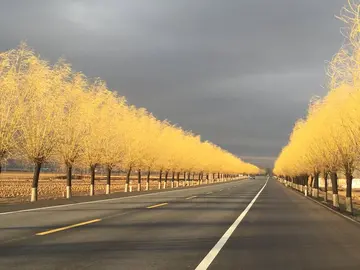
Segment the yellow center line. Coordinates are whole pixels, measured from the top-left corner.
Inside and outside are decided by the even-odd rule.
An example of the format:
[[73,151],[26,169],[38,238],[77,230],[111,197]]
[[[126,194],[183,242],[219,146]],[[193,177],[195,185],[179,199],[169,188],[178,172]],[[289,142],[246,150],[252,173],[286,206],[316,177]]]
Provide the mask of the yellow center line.
[[196,196],[192,196],[187,198],[185,199],[188,200],[198,197]]
[[38,233],[36,233],[36,235],[41,236],[62,231],[73,228],[89,224],[94,223],[101,221],[101,219],[96,219],[92,220],[75,224],[51,230]]
[[150,209],[163,206],[169,204],[167,203],[163,203],[159,204],[146,207],[148,208],[146,209]]

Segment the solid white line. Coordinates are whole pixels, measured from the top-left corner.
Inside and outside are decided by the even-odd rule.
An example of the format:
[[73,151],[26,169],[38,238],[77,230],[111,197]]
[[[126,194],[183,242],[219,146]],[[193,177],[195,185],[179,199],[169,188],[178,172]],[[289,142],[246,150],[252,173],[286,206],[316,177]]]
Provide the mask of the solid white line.
[[228,240],[237,227],[249,211],[252,206],[255,202],[265,187],[269,179],[268,177],[267,180],[264,185],[257,194],[252,200],[246,208],[235,221],[229,228],[215,245],[210,251],[196,268],[195,270],[207,270],[210,265],[220,251]]
[[[148,194],[143,194],[131,196],[116,198],[90,201],[84,202],[67,204],[59,205],[44,207],[35,208],[20,210],[0,213],[0,216],[5,215],[21,213],[28,212],[38,211],[50,209],[60,208],[72,206],[82,205],[103,202],[113,201],[122,200],[140,197],[144,197],[149,196],[158,195],[162,193],[181,192],[181,191],[190,190],[188,189],[178,190],[177,188],[177,190],[173,190],[158,192],[156,192]],[[191,190],[194,190],[207,188],[210,186],[204,186],[200,187],[191,187]],[[225,184],[225,185],[230,183],[222,183]]]

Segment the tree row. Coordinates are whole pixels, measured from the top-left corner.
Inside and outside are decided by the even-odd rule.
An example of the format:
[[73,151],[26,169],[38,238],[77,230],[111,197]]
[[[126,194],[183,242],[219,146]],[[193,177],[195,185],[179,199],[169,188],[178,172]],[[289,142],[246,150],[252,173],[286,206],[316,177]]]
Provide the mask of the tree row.
[[80,72],[74,72],[69,64],[61,59],[54,66],[43,60],[23,43],[18,48],[0,53],[0,167],[9,158],[15,158],[34,164],[34,171],[31,194],[31,201],[37,200],[39,176],[44,163],[50,161],[66,168],[67,174],[67,185],[66,190],[67,198],[71,198],[72,169],[76,166],[89,168],[91,177],[90,195],[94,195],[95,173],[98,166],[105,167],[107,172],[107,193],[110,193],[111,173],[114,168],[120,168],[127,171],[125,191],[129,190],[130,174],[135,171],[141,176],[142,172],[148,173],[158,171],[167,177],[169,173],[174,177],[184,174],[190,179],[190,174],[196,173],[203,178],[209,178],[209,175],[228,176],[240,173],[257,173],[258,168],[243,161],[234,155],[207,141],[201,141],[200,137],[166,121],[160,121],[143,108],[138,108],[128,104],[124,98],[109,90],[104,81],[97,79],[88,79]]
[[306,118],[298,120],[294,127],[288,143],[283,149],[275,164],[274,173],[282,176],[296,184],[313,187],[312,195],[318,198],[319,178],[320,174],[325,180],[325,200],[327,200],[328,180],[332,180],[333,206],[339,208],[338,185],[338,179],[339,173],[346,178],[346,211],[353,213],[352,196],[352,183],[355,171],[359,169],[360,161],[360,63],[360,5],[353,1],[348,1],[348,5],[343,8],[339,17],[345,24],[342,33],[345,39],[343,45],[328,64],[327,69],[327,86],[329,90],[326,96],[322,98],[315,98],[311,101]]

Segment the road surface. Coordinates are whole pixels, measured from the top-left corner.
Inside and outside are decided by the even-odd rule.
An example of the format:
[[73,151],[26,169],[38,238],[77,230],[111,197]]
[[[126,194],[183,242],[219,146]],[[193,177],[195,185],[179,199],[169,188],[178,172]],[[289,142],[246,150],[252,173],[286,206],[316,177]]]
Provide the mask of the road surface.
[[86,202],[57,207],[52,206],[34,211],[30,210],[0,213],[0,269],[172,269],[342,269],[360,269],[360,226],[333,213],[271,179],[267,182],[263,176],[253,180],[244,180],[199,187],[96,201]]

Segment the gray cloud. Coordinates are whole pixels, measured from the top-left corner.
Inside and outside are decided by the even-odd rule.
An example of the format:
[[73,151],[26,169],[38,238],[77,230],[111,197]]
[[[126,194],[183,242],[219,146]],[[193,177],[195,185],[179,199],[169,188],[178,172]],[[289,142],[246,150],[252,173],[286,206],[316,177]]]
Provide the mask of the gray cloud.
[[126,96],[131,103],[147,108],[161,119],[167,119],[197,133],[247,160],[263,166],[272,166],[272,157],[276,156],[286,142],[295,120],[305,114],[308,101],[312,95],[322,95],[327,91],[321,87],[324,81],[324,59],[330,59],[340,46],[342,39],[338,29],[341,24],[334,17],[339,11],[344,1],[334,0],[304,0],[300,1],[278,0],[227,0],[171,1],[167,0],[151,1],[63,1],[24,1],[1,1],[0,6],[0,49],[5,50],[16,46],[21,40],[25,40],[44,57],[54,61],[62,55],[71,62],[76,70],[82,71],[89,76],[99,76],[108,82],[109,87]]

